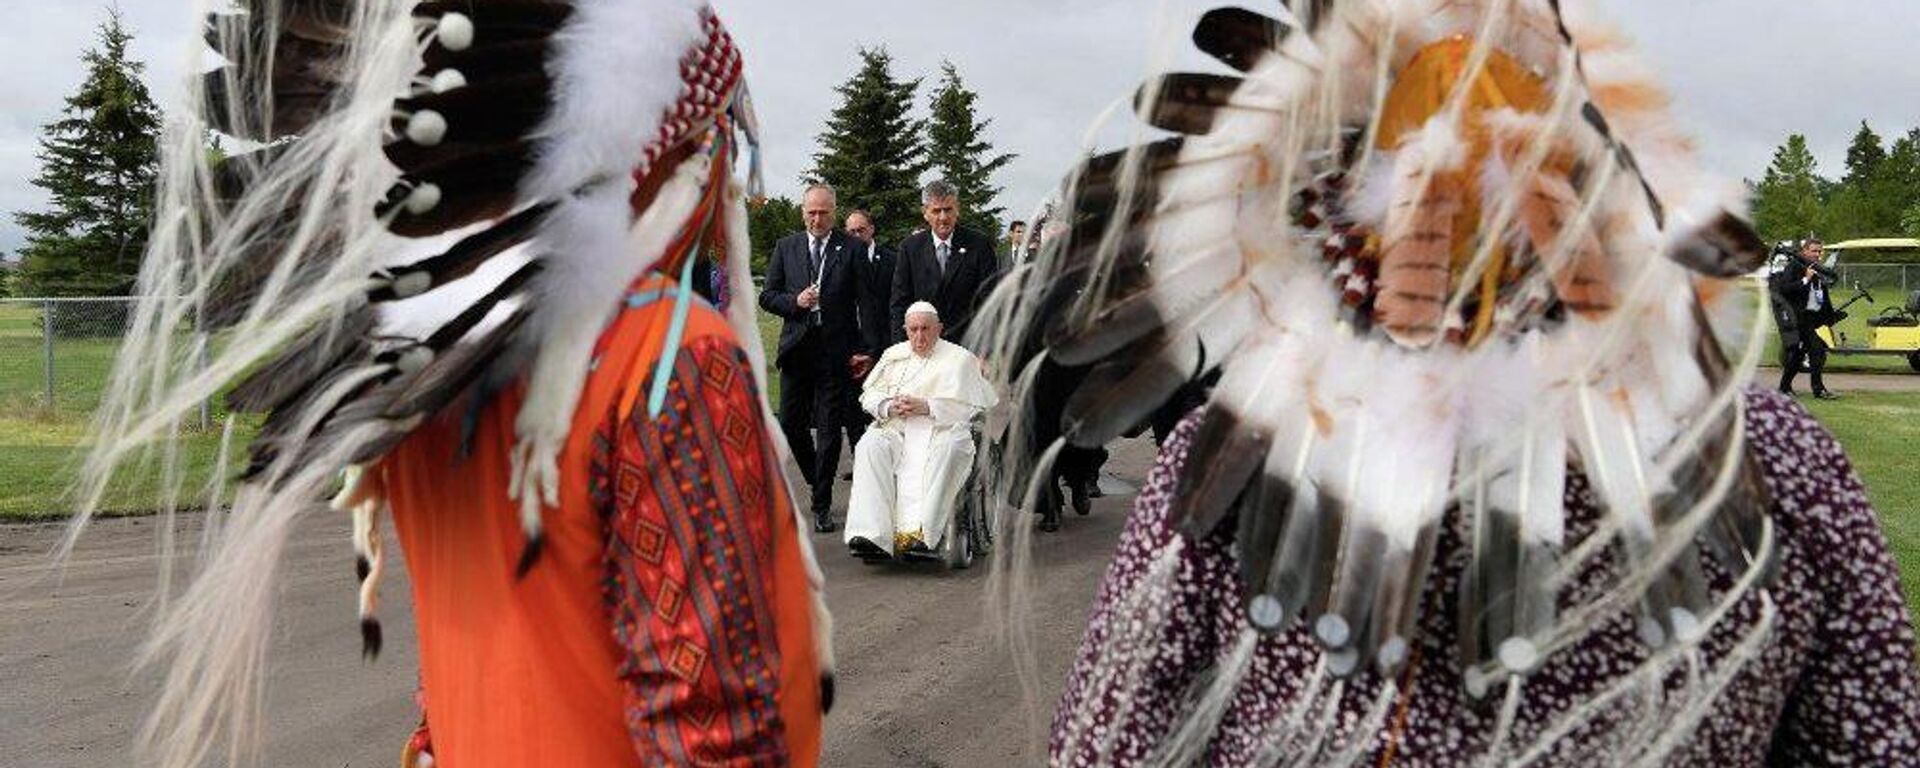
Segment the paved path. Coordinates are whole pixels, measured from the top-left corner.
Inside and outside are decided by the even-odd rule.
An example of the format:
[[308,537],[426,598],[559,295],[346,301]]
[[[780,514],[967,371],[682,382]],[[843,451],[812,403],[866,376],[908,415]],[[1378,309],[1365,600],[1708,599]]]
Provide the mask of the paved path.
[[[1848,392],[1920,392],[1920,374],[1893,373],[1885,374],[1826,373],[1823,378],[1830,389],[1842,395]],[[1758,370],[1755,379],[1756,383],[1763,386],[1774,386],[1779,381],[1780,369],[1763,367]],[[1807,378],[1804,374],[1796,379],[1795,386],[1804,392],[1809,385]]]
[[[1091,518],[1069,517],[1062,533],[1040,538],[1033,638],[1040,652],[1040,715],[1026,709],[1008,655],[996,647],[982,607],[986,569],[949,573],[928,567],[875,567],[848,558],[835,537],[816,539],[827,571],[840,660],[839,705],[828,720],[826,766],[942,766],[1035,765],[1043,761],[1037,738],[1079,638],[1091,598],[1132,497],[1123,495],[1098,500]],[[53,526],[0,526],[0,709],[0,765],[57,768],[131,764],[129,748],[156,684],[154,675],[132,672],[133,656],[147,626],[143,606],[154,592],[156,563],[155,520],[107,520],[90,532],[65,572],[47,574],[44,555],[61,533]],[[386,589],[387,654],[373,665],[360,662],[347,527],[340,519],[310,519],[290,549],[279,640],[273,651],[263,764],[286,767],[392,766],[417,716],[412,700],[416,661],[405,568],[397,568]],[[1138,486],[1152,458],[1150,441],[1118,443],[1106,485],[1115,491]]]

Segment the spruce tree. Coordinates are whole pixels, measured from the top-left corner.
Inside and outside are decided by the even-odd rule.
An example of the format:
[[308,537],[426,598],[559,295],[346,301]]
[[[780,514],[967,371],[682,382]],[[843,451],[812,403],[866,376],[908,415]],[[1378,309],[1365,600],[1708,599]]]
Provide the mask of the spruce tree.
[[776,243],[780,238],[804,228],[804,220],[798,204],[786,197],[775,197],[749,205],[749,231],[752,250],[751,260],[752,268],[755,274],[764,274]]
[[1755,186],[1753,210],[1755,226],[1765,238],[1772,240],[1801,238],[1813,233],[1822,221],[1823,213],[1820,193],[1822,182],[1817,173],[1816,162],[1803,135],[1796,134],[1788,137],[1786,143],[1776,150],[1772,161],[1761,181]]
[[943,61],[941,81],[930,99],[929,154],[933,171],[959,190],[963,224],[991,238],[1000,235],[1000,219],[1005,210],[995,202],[1002,189],[992,183],[992,175],[1015,158],[1010,154],[993,155],[993,146],[982,136],[993,121],[976,119],[977,93],[966,88],[955,66]]
[[882,242],[896,241],[920,225],[919,179],[928,167],[926,146],[923,138],[924,122],[910,116],[921,80],[900,80],[892,73],[892,56],[883,48],[861,49],[859,70],[836,90],[843,99],[830,116],[824,132],[817,137],[821,148],[814,156],[815,165],[806,180],[824,182],[836,188],[841,213],[856,207],[873,211]]
[[51,296],[120,295],[131,293],[149,234],[158,161],[159,112],[140,77],[145,65],[127,58],[131,37],[117,10],[111,10],[99,29],[97,48],[82,55],[89,72],[77,92],[68,98],[60,118],[45,126],[40,150],[41,172],[32,181],[52,198],[47,210],[16,213],[16,219],[28,233],[22,252],[18,289],[27,294]]
[[1887,156],[1882,140],[1863,119],[1858,130],[1850,142],[1845,161],[1847,172],[1841,182],[1848,186],[1863,188],[1870,182]]

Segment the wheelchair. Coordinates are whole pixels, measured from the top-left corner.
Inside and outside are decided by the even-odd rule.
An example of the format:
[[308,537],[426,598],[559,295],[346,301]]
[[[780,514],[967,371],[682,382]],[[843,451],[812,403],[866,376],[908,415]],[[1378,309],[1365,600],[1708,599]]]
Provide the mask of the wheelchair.
[[[966,482],[962,484],[956,503],[958,507],[950,519],[938,553],[941,559],[950,570],[961,570],[971,567],[976,558],[991,553],[993,542],[990,515],[990,490],[986,479],[980,469],[981,462],[977,453],[976,459]],[[997,452],[996,447],[982,442],[979,424],[974,429],[976,452],[986,445],[986,450]]]
[[869,559],[868,562],[939,562],[950,570],[963,570],[971,567],[980,557],[991,553],[993,544],[990,516],[991,511],[988,481],[982,474],[979,450],[997,451],[997,447],[983,439],[983,422],[976,419],[970,430],[977,453],[965,482],[961,483],[952,503],[955,507],[953,514],[948,517],[940,544],[930,551],[900,552],[888,559]]

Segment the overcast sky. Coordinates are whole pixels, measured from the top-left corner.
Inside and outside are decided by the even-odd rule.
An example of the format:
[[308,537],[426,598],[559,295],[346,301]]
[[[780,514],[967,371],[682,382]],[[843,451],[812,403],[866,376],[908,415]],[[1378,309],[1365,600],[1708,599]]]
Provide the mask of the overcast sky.
[[[932,76],[942,59],[951,60],[981,97],[982,115],[994,120],[988,138],[1019,157],[997,180],[1008,189],[1000,203],[1023,217],[1065,169],[1100,110],[1128,94],[1147,69],[1150,49],[1170,31],[1181,39],[1199,13],[1221,3],[1192,0],[954,0],[938,3],[867,0],[712,0],[746,51],[749,78],[767,137],[767,174],[771,193],[792,194],[811,162],[816,136],[837,95],[831,89],[853,73],[859,46],[885,46],[895,54],[900,76]],[[1708,162],[1722,173],[1754,178],[1788,133],[1807,133],[1825,173],[1836,176],[1847,140],[1863,118],[1885,136],[1920,125],[1920,4],[1911,0],[1636,0],[1610,3],[1615,19],[1635,37],[1677,92],[1683,116],[1703,140]],[[79,55],[94,42],[94,28],[105,15],[106,3],[86,0],[0,0],[7,13],[0,29],[0,216],[0,253],[12,253],[22,240],[10,212],[42,206],[45,198],[27,182],[37,171],[37,137],[84,75]],[[117,0],[136,36],[133,54],[149,65],[149,81],[165,104],[190,56],[192,0]]]

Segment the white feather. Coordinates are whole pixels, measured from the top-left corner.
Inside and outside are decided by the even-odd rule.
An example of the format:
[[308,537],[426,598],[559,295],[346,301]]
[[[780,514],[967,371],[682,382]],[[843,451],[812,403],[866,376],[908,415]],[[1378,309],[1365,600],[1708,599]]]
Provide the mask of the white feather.
[[578,0],[568,21],[555,35],[555,45],[548,66],[556,99],[549,114],[535,133],[539,145],[537,162],[523,183],[523,196],[535,199],[561,197],[586,184],[631,174],[681,94],[680,60],[704,39],[701,14],[706,0]]

